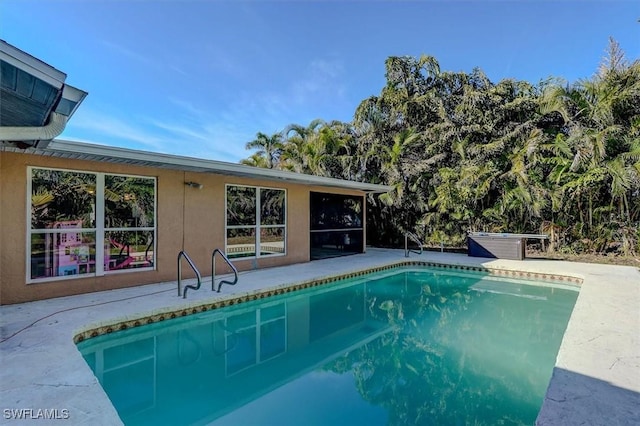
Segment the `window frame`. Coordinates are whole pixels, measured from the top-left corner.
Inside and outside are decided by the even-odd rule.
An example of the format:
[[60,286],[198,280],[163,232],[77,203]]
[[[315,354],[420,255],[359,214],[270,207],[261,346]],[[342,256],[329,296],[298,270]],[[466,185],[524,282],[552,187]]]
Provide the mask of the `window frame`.
[[[309,242],[310,260],[316,260],[333,257],[339,257],[364,252],[364,244],[355,244],[352,242],[355,234],[356,241],[364,243],[366,237],[365,232],[366,196],[322,191],[310,191],[309,196],[309,211],[310,215],[309,232],[310,238]],[[329,224],[320,225],[317,219],[319,214],[329,212],[336,208],[338,199],[343,206],[346,200],[351,200],[358,203],[360,207],[360,213],[355,209],[351,209],[356,215],[355,217],[360,224],[355,223],[351,226],[344,223],[337,223],[331,220]],[[335,246],[335,249],[327,253],[318,255],[318,249],[317,240],[324,238],[334,242],[325,244]],[[327,210],[327,204],[318,202],[323,198],[329,198],[329,207]],[[344,215],[346,209],[342,208],[337,210],[340,215]],[[318,205],[322,205],[324,209],[318,209]],[[359,247],[357,250],[352,247]]]
[[[252,311],[243,311],[239,312],[234,315],[228,316],[223,319],[225,327],[224,337],[225,351],[225,377],[230,377],[288,353],[289,336],[288,338],[288,304],[282,301],[278,301],[268,303],[255,310],[253,317],[254,323],[237,328],[232,332],[228,332],[228,320],[236,316],[239,316]],[[232,347],[229,343],[229,336],[242,332],[248,330],[255,330],[254,342],[255,346],[253,361],[252,363],[234,370],[230,371],[230,355],[234,355],[231,351]],[[263,355],[262,348],[263,334],[263,326],[269,324],[278,322],[283,320],[283,350],[277,353],[268,355]],[[283,306],[283,311],[282,315],[263,320],[262,312],[276,306]]]
[[[153,232],[153,259],[152,266],[145,267],[102,271],[103,274],[107,275],[131,272],[142,271],[156,270],[157,260],[156,261],[157,245],[157,210],[158,206],[157,201],[158,197],[157,188],[157,177],[136,175],[117,173],[101,173],[101,187],[97,189],[97,193],[102,195],[100,207],[97,202],[96,212],[101,211],[102,212],[100,225],[102,229],[97,229],[97,232],[101,232],[101,247],[104,247],[106,232]],[[142,179],[152,179],[154,183],[153,212],[153,227],[105,227],[106,211],[104,192],[105,186],[105,178],[107,175],[120,177]],[[101,269],[104,269],[104,262],[100,262]],[[96,213],[96,223],[98,223],[98,214]]]
[[[287,230],[288,208],[287,204],[288,198],[288,193],[286,188],[227,183],[225,186],[225,196],[224,200],[225,206],[224,214],[225,222],[224,236],[225,242],[224,246],[225,250],[225,254],[231,261],[253,259],[280,257],[287,255]],[[228,225],[228,219],[229,210],[228,207],[228,196],[230,187],[255,188],[255,223],[251,225]],[[261,225],[261,218],[262,208],[261,201],[261,194],[262,190],[269,190],[282,191],[284,194],[284,215],[282,224]],[[229,255],[228,232],[231,229],[253,229],[255,235],[254,248],[254,256],[233,257]],[[283,229],[283,252],[263,255],[261,253],[261,229]]]
[[[156,176],[147,176],[131,174],[102,172],[63,168],[39,166],[27,166],[26,211],[26,242],[25,271],[27,284],[35,284],[79,279],[123,273],[152,271],[157,269],[157,236],[158,184]],[[80,234],[90,233],[94,235],[95,245],[95,271],[90,273],[32,278],[32,236],[36,234],[61,234],[70,231],[63,229],[54,229],[42,228],[32,229],[33,170],[43,170],[86,174],[95,176],[95,207],[94,226],[90,228],[76,228],[73,232]],[[145,267],[106,271],[104,267],[105,247],[104,249],[105,231],[117,231],[121,228],[106,228],[105,223],[106,210],[105,201],[105,176],[120,176],[129,178],[152,179],[154,183],[153,212],[153,227],[122,228],[127,231],[153,232],[153,265]]]

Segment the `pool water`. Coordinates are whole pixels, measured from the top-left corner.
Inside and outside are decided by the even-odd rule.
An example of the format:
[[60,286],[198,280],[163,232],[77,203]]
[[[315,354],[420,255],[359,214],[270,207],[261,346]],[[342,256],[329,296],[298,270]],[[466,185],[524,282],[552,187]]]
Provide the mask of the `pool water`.
[[97,337],[77,345],[126,425],[189,424],[240,425],[352,425],[533,424],[540,409],[566,325],[577,297],[577,288],[557,283],[498,278],[486,274],[413,268],[388,271],[189,316]]

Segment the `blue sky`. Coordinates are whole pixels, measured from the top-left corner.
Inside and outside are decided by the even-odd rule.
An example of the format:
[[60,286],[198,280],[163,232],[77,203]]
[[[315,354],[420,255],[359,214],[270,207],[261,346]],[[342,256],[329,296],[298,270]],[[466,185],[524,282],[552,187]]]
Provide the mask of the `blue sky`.
[[506,77],[536,82],[553,75],[571,81],[592,76],[605,52],[610,35],[618,41],[630,60],[640,58],[640,1],[608,0],[555,0],[472,1],[442,0],[409,1],[201,0],[197,1],[141,0],[2,0],[0,15],[0,38],[68,74],[67,83],[89,92],[60,138],[235,162],[252,154],[243,147],[260,131],[271,135],[292,123],[306,125],[314,119],[350,121],[358,104],[369,96],[379,94],[384,84],[384,61],[389,56],[432,54],[439,62],[442,70],[470,72],[475,66],[481,68],[494,83]]

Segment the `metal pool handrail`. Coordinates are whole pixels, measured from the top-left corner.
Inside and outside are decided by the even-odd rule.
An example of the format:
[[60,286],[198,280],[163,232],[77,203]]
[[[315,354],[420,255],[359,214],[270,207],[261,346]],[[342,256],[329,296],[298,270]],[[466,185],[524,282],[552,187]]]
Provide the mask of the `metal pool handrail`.
[[220,249],[216,248],[212,254],[212,291],[216,290],[215,289],[215,257],[216,253],[220,254],[220,255],[230,267],[234,273],[234,278],[233,282],[226,280],[220,280],[218,287],[217,292],[220,292],[221,286],[224,284],[235,285],[238,281],[238,272],[235,266],[231,262],[228,258]]
[[[422,254],[423,252],[423,244],[420,240],[417,235],[411,232],[407,231],[406,233],[405,231],[405,257],[409,257],[409,252],[413,252],[417,254]],[[418,244],[419,248],[419,253],[418,251],[410,250],[408,247],[408,240],[410,239],[417,244]]]
[[[202,280],[201,274],[191,259],[185,251],[180,251],[177,257],[177,271],[178,293],[179,297],[181,295],[186,298],[188,288],[189,289],[199,290]],[[181,289],[182,267],[180,261],[182,257],[184,257],[195,273],[197,278],[197,286],[190,285],[186,285],[182,294]]]

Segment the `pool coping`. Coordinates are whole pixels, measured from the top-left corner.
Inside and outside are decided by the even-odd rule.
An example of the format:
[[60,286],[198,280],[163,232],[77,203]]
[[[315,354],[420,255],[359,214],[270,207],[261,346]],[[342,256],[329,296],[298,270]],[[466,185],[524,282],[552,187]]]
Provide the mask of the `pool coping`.
[[[2,340],[25,327],[22,332],[0,344],[0,399],[3,409],[68,409],[70,424],[122,424],[113,406],[73,343],[97,333],[132,326],[143,318],[188,314],[230,300],[248,300],[298,287],[303,288],[340,276],[368,273],[371,269],[394,268],[407,264],[457,269],[480,268],[513,277],[542,276],[564,276],[568,283],[582,280],[581,288],[562,342],[548,390],[536,424],[640,424],[639,404],[640,400],[640,270],[634,268],[527,259],[523,261],[483,259],[445,253],[431,253],[406,259],[401,250],[368,249],[366,254],[242,273],[240,282],[248,282],[244,287],[223,287],[224,295],[202,291],[190,293],[187,301],[177,297],[175,282],[0,307],[0,328]],[[0,424],[14,422],[2,415]]]
[[165,310],[141,314],[135,318],[129,317],[109,320],[105,323],[99,324],[89,324],[80,328],[73,338],[75,344],[103,335],[177,318],[218,309],[247,302],[333,283],[341,280],[363,276],[373,273],[396,269],[412,267],[418,267],[458,271],[465,271],[486,273],[491,276],[499,276],[518,279],[539,280],[551,280],[579,286],[584,282],[582,278],[567,275],[551,274],[460,265],[456,265],[415,260],[417,261],[397,261],[389,264],[342,274],[312,279],[297,283],[290,283],[240,294],[232,294],[221,297],[212,302],[193,304],[179,308],[169,308]]

